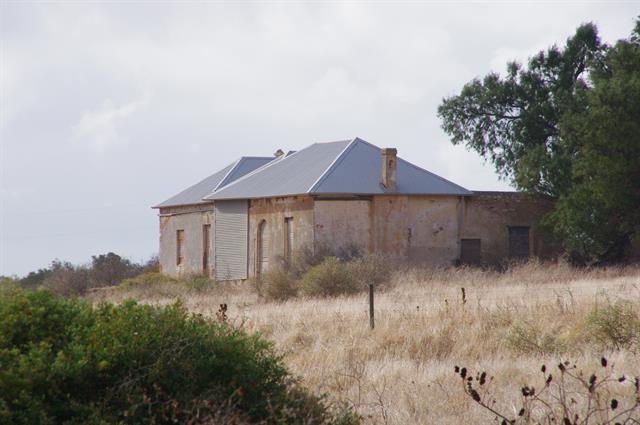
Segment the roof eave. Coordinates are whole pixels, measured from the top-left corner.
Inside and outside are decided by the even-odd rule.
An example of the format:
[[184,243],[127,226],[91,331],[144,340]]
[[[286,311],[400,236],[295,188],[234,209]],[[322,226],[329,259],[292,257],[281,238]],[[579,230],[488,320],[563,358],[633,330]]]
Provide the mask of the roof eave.
[[156,205],[151,207],[151,209],[170,208],[174,207],[191,206],[196,206],[209,204],[214,202],[211,200],[205,200],[195,203],[183,203],[179,204],[161,205],[163,204]]

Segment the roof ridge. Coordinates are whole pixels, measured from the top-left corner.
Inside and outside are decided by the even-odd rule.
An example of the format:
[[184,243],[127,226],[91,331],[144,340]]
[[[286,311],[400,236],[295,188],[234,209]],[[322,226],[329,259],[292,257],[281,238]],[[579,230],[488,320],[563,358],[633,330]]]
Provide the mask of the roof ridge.
[[[280,163],[285,160],[294,156],[298,153],[304,150],[313,145],[307,147],[295,152],[290,155],[282,155],[278,157],[273,158],[273,160],[261,166],[228,184],[218,189],[223,190],[233,186],[234,185],[268,168],[273,165]],[[209,200],[208,198],[214,194],[218,190],[214,190],[204,197],[203,200]]]
[[195,203],[184,204],[182,203],[167,205],[162,205],[167,202],[181,195],[199,185],[223,171],[229,167],[229,171],[225,175],[234,167],[238,160],[236,160],[230,163],[229,163],[216,172],[198,180],[197,182],[191,185],[170,197],[159,203],[158,203],[151,207],[153,209],[159,208],[176,206],[183,205],[196,205],[204,200],[200,199]]
[[335,140],[330,141],[316,142],[312,143],[314,144],[329,144],[336,143],[351,142],[355,139],[353,138],[349,139]]
[[[262,160],[262,159],[267,160],[273,160],[278,157],[253,156],[241,156],[234,164],[233,166],[213,190],[212,192],[214,192],[220,188],[227,186],[226,181],[240,166],[240,165],[248,160],[253,160],[257,159]],[[263,166],[267,164],[263,164]]]
[[[336,166],[344,157],[346,152],[352,148],[359,139],[358,137],[353,138],[355,139],[351,139],[347,145],[337,156],[325,170],[316,180],[310,187],[307,191],[307,193],[312,193],[330,174],[334,171]],[[337,141],[332,143],[338,143]],[[347,141],[345,140],[340,142]]]
[[212,192],[215,192],[229,176],[240,164],[244,158],[242,157],[241,157],[235,161],[232,165],[232,166],[229,170],[212,190]]

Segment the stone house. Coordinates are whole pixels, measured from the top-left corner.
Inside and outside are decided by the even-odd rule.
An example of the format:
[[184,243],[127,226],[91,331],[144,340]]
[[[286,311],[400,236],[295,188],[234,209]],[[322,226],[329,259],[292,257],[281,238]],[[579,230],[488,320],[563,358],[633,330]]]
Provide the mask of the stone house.
[[464,263],[481,264],[499,263],[508,259],[550,256],[554,250],[553,244],[545,238],[539,224],[541,217],[552,208],[552,200],[543,196],[512,192],[473,192],[398,157],[394,148],[381,149],[359,138],[351,140],[313,144],[299,151],[285,153],[279,150],[274,157],[244,157],[158,205],[160,225],[160,270],[168,275],[205,274],[219,280],[238,280],[258,276],[283,259],[288,259],[303,247],[317,247],[321,244],[334,250],[355,246],[366,252],[387,253],[412,262],[436,266]]

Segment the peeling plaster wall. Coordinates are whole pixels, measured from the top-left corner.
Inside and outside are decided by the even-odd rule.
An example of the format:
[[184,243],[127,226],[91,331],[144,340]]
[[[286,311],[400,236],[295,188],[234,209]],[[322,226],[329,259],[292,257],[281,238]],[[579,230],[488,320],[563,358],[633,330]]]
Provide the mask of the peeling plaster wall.
[[[539,223],[544,214],[552,209],[553,201],[545,196],[508,192],[477,192],[472,197],[379,195],[366,198],[340,199],[314,199],[309,196],[295,196],[249,200],[249,277],[255,276],[258,226],[263,219],[266,223],[265,231],[269,242],[269,267],[279,263],[284,255],[286,235],[285,217],[293,217],[293,252],[305,246],[327,245],[334,250],[350,246],[360,246],[364,251],[384,253],[420,264],[436,266],[453,264],[460,258],[460,238],[480,239],[482,262],[488,264],[499,263],[509,258],[509,226],[530,226],[529,250],[532,256],[550,259],[559,253],[559,247],[542,230]],[[173,276],[202,273],[203,241],[203,224],[210,224],[210,272],[213,276],[214,231],[213,204],[164,208],[160,209],[160,266],[163,273]],[[184,229],[183,264],[176,267],[176,233],[178,229]]]
[[348,246],[358,246],[369,252],[377,252],[428,265],[445,265],[454,263],[459,254],[459,227],[461,202],[458,197],[442,196],[438,197],[418,196],[375,196],[368,200],[315,200],[315,242],[327,245],[335,251]]
[[531,255],[544,259],[552,258],[560,252],[558,245],[544,232],[540,225],[540,221],[545,214],[553,209],[553,199],[542,195],[508,192],[476,192],[473,196],[466,198],[463,219],[464,224],[461,234],[462,238],[476,238],[481,239],[481,257],[483,263],[494,264],[507,260],[509,256],[509,226],[530,226],[529,241],[529,250]]
[[429,265],[449,265],[454,263],[459,255],[459,240],[460,217],[459,210],[462,206],[458,197],[449,196],[376,196],[373,200],[374,251],[398,256],[409,261]]
[[459,240],[461,200],[457,197],[445,196],[437,197],[415,196],[409,198],[408,209],[408,260],[430,265],[452,265],[459,257]]
[[[174,277],[198,274],[203,274],[203,226],[207,224],[211,225],[209,236],[209,272],[212,276],[213,250],[213,236],[214,232],[213,225],[213,203],[201,205],[161,208],[159,217],[160,225],[160,241],[159,260],[161,272]],[[183,261],[181,265],[176,265],[177,253],[177,230],[184,230],[184,240],[182,250]]]
[[292,253],[305,246],[312,246],[313,242],[314,216],[314,200],[308,196],[293,196],[288,197],[256,199],[249,201],[249,277],[254,277],[256,273],[257,258],[256,260],[258,238],[257,240],[258,227],[262,219],[266,221],[265,231],[269,241],[269,267],[279,263],[284,255],[286,235],[285,218],[293,217],[293,240]]
[[324,200],[316,199],[314,204],[315,226],[315,245],[326,246],[334,250],[351,247],[356,247],[363,251],[371,251],[370,240],[371,227],[370,212],[370,200]]

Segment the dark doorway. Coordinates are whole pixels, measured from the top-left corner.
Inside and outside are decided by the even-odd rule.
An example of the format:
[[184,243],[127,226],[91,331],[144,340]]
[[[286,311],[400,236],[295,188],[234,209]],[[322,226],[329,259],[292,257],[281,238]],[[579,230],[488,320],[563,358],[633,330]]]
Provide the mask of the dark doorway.
[[509,226],[509,256],[514,259],[528,259],[530,254],[529,247],[529,238],[530,228],[527,226]]
[[475,265],[481,265],[481,239],[461,239],[461,255],[460,259],[462,264]]

